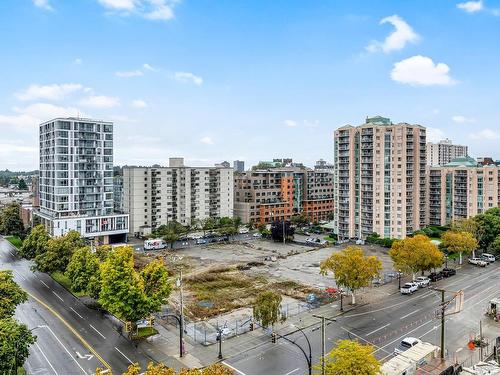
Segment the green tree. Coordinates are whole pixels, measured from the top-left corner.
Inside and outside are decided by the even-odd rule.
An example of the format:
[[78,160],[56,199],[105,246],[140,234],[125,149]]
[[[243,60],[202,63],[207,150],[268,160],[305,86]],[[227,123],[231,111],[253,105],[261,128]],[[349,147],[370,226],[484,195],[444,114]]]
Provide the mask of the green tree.
[[364,345],[352,340],[339,340],[336,346],[325,358],[326,375],[344,375],[348,374],[359,375],[378,375],[380,372],[380,364],[374,355],[374,348],[369,345]]
[[173,244],[178,240],[179,240],[179,236],[176,232],[172,230],[168,230],[163,236],[163,240],[169,244],[171,249],[173,248]]
[[444,255],[438,248],[427,236],[419,234],[402,240],[397,240],[393,243],[389,254],[394,263],[394,268],[407,273],[411,273],[414,279],[417,272],[431,269],[442,265],[444,259]]
[[134,322],[142,318],[146,317],[150,310],[149,302],[144,290],[144,282],[138,273],[134,270],[133,251],[132,247],[128,246],[120,246],[115,248],[108,256],[105,262],[101,264],[100,268],[101,278],[101,289],[99,297],[99,301],[104,308],[122,320]]
[[15,311],[17,305],[26,301],[27,301],[28,297],[25,291],[21,289],[17,283],[13,280],[13,274],[11,270],[0,271],[0,319],[12,317],[14,315]]
[[233,218],[233,227],[235,228],[236,232],[237,234],[239,230],[239,229],[242,225],[242,219],[240,217],[236,216],[234,217]]
[[19,178],[18,185],[18,189],[21,190],[28,190],[28,187],[24,179],[22,177],[20,180]]
[[162,259],[158,258],[148,264],[141,272],[141,276],[144,282],[144,291],[150,302],[150,308],[155,311],[159,311],[161,309],[161,305],[165,303],[172,290],[172,285],[169,279],[168,271]]
[[268,290],[269,291],[264,291],[258,294],[254,302],[253,307],[253,317],[265,328],[272,326],[280,320],[284,318],[284,316],[281,316],[280,305],[281,307],[282,298],[280,294],[274,291]]
[[74,252],[64,274],[71,280],[71,289],[75,292],[88,292],[90,283],[92,278],[100,275],[99,266],[99,261],[96,255],[91,251],[89,247],[84,247],[78,249]]
[[368,286],[372,279],[378,275],[382,267],[381,261],[375,256],[365,256],[361,247],[350,246],[339,252],[335,252],[326,259],[320,263],[320,273],[324,275],[328,274],[328,272],[332,272],[337,285],[346,288],[351,292],[352,298],[352,304],[355,304],[355,291],[363,287]]
[[215,229],[215,228],[217,224],[215,219],[208,217],[210,218],[206,218],[201,221],[201,227],[205,236],[207,230],[208,231]]
[[302,214],[303,215],[298,215],[292,216],[290,222],[298,228],[302,228],[308,224],[309,222],[308,218],[304,215]]
[[488,249],[491,244],[500,234],[500,207],[496,207],[488,210],[484,213],[474,217],[474,221],[476,221],[478,225],[478,232],[477,236],[480,246],[484,249]]
[[459,264],[462,264],[462,253],[468,254],[473,253],[478,246],[478,242],[474,236],[469,232],[460,232],[449,230],[442,235],[443,245],[450,253],[459,253]]
[[0,320],[0,374],[11,374],[13,369],[16,367],[22,367],[29,354],[29,346],[35,342],[36,338],[31,332],[25,324],[20,323],[12,318],[8,317]]
[[43,225],[36,225],[31,231],[29,235],[25,238],[19,251],[19,254],[23,257],[27,259],[33,259],[36,255],[41,254],[45,251],[49,237]]
[[498,235],[495,240],[491,243],[488,249],[489,252],[496,255],[496,256],[500,256],[500,235]]
[[65,271],[68,264],[74,251],[77,249],[85,246],[84,242],[79,233],[75,231],[69,231],[66,235],[49,239],[44,252],[36,255],[34,259],[34,268],[39,271],[44,272]]
[[234,225],[233,220],[232,218],[228,217],[221,217],[218,221],[218,222],[216,226],[219,227],[232,226]]
[[20,205],[16,203],[11,203],[3,208],[0,212],[0,233],[6,235],[12,235],[22,237],[24,234],[24,225],[21,219],[20,214]]

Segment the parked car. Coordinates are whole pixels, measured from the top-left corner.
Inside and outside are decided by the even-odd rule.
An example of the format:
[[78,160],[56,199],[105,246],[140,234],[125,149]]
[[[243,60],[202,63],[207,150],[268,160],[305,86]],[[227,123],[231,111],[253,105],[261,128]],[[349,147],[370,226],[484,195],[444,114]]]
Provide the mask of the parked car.
[[430,284],[430,280],[428,277],[424,276],[420,276],[416,278],[415,283],[417,283],[420,288],[426,287]]
[[418,339],[413,337],[405,337],[401,342],[398,347],[394,349],[394,354],[400,354],[411,348],[421,342],[422,341]]
[[207,244],[208,241],[206,240],[208,239],[200,238],[196,240],[196,244],[199,245],[203,244]]
[[241,228],[239,230],[240,235],[241,234],[247,234],[249,233],[249,229],[245,227]]
[[448,277],[455,275],[456,275],[456,270],[451,268],[444,268],[441,272],[442,275],[447,278]]
[[482,267],[486,267],[488,264],[489,263],[485,261],[480,259],[481,258],[469,258],[468,261],[471,264],[476,265]]
[[496,259],[494,255],[488,253],[484,253],[481,255],[481,259],[489,263],[491,263],[495,262]]
[[419,286],[417,283],[411,282],[410,283],[406,283],[402,286],[400,290],[401,294],[412,294],[416,291],[418,290]]
[[429,279],[433,282],[435,282],[439,280],[443,279],[444,276],[442,272],[433,272],[428,275]]
[[255,238],[261,238],[262,236],[262,234],[258,232],[255,233],[254,232],[252,236]]

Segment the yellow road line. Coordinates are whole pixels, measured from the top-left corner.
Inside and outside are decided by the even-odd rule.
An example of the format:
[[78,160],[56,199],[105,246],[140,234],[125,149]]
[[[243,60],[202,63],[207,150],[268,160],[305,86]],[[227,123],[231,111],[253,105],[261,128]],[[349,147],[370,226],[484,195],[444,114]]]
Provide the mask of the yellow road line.
[[111,367],[81,335],[57,312],[43,301],[29,292],[27,292],[29,295],[31,297],[48,310],[64,324],[81,342],[88,350],[92,352],[99,361],[111,372]]

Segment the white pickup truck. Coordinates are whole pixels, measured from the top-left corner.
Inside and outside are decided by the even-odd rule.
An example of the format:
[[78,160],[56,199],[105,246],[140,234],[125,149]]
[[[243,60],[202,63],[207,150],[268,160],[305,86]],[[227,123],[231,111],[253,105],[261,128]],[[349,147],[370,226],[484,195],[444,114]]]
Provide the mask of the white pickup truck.
[[420,288],[422,288],[426,287],[430,284],[430,280],[428,277],[424,276],[420,276],[416,278],[414,282],[417,283]]
[[409,282],[411,283],[406,283],[400,288],[401,294],[412,294],[416,291],[418,290],[419,286],[418,284],[414,282]]
[[482,260],[479,258],[471,258],[467,261],[471,264],[476,265],[481,267],[485,267],[489,264],[486,261]]

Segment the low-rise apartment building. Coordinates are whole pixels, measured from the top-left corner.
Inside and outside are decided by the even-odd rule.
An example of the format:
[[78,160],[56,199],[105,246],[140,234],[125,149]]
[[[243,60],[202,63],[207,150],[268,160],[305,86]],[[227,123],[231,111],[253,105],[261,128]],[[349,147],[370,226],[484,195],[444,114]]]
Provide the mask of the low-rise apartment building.
[[277,220],[288,220],[295,215],[306,215],[313,223],[328,219],[333,212],[333,176],[330,172],[322,171],[316,171],[304,168],[294,167],[277,168],[259,169],[245,172],[235,176],[234,199],[234,214],[242,219],[244,223],[264,224]]
[[170,158],[168,167],[155,166],[149,167],[135,167],[127,166],[123,167],[123,210],[130,215],[130,233],[140,233],[143,227],[153,229],[174,220],[184,225],[192,225],[201,220],[211,217],[233,217],[233,168],[220,165],[213,167],[193,167],[185,166],[182,158]]
[[492,165],[481,165],[472,158],[468,157],[462,157],[454,160],[442,167],[428,167],[428,194],[429,198],[428,213],[428,220],[430,225],[445,225],[456,219],[472,217],[500,204],[500,166]]

